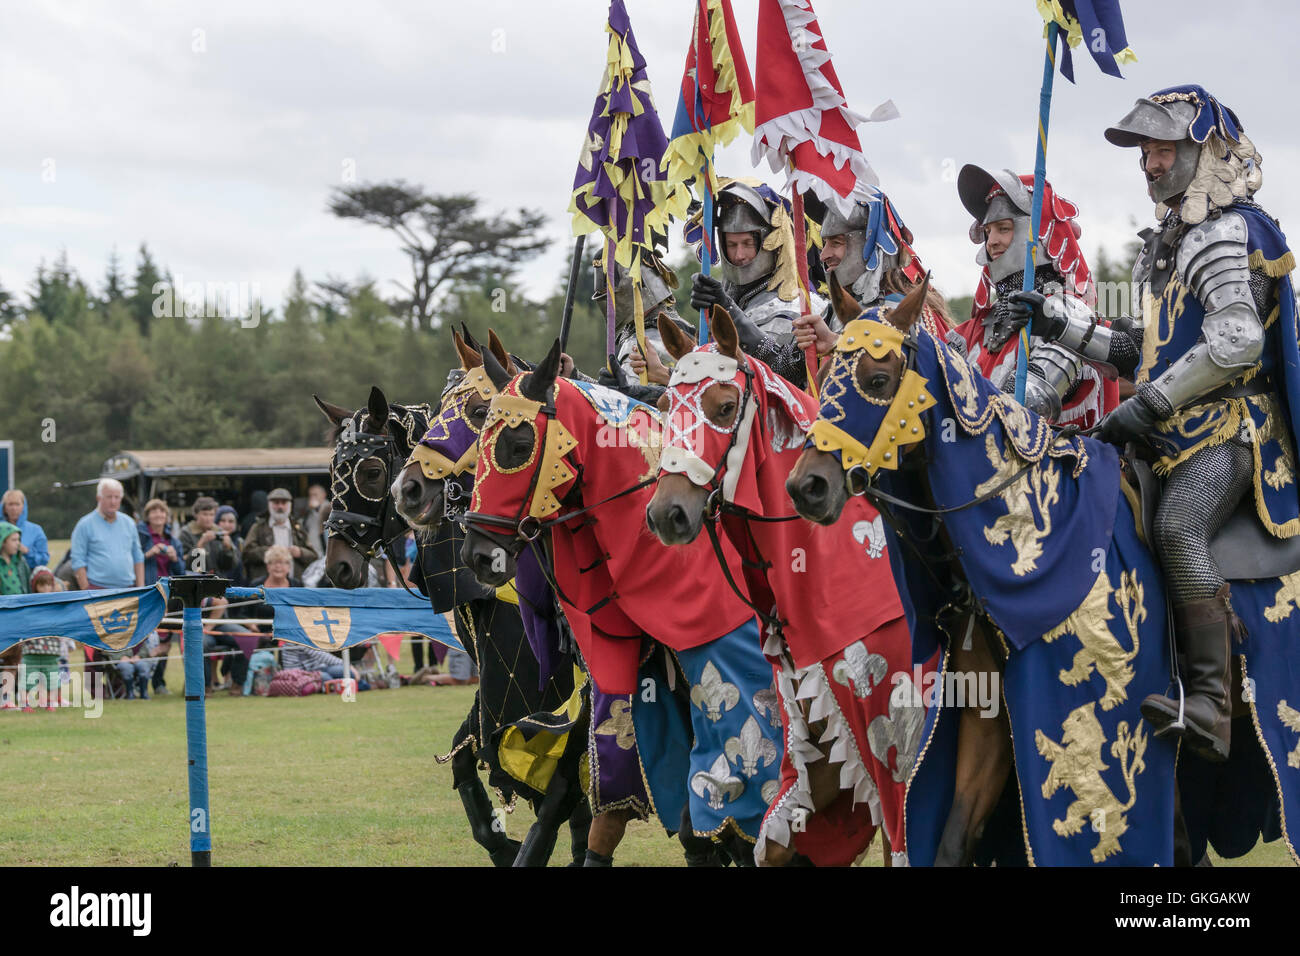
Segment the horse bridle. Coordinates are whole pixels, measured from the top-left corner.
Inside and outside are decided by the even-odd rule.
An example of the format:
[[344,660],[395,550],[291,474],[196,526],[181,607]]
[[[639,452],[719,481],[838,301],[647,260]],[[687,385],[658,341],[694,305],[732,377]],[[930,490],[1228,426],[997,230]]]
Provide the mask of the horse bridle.
[[[392,543],[405,535],[408,528],[397,512],[389,484],[386,479],[383,497],[376,498],[366,494],[355,481],[348,482],[355,474],[356,465],[369,458],[379,458],[385,462],[385,479],[389,478],[396,455],[396,442],[392,434],[351,431],[340,439],[346,450],[336,456],[331,465],[331,491],[336,502],[343,503],[347,492],[352,491],[367,500],[381,503],[381,512],[377,515],[332,508],[324,526],[328,534],[336,535],[368,562],[378,556],[386,558],[392,566],[399,582],[408,593],[414,594],[406,584],[400,569],[401,563],[394,558],[391,549]],[[372,532],[375,537],[372,543],[366,543]]]

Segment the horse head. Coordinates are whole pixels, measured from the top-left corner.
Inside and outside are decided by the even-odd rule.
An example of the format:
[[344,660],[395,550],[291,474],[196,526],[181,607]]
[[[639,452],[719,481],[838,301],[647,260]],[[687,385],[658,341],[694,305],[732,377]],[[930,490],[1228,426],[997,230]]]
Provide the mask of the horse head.
[[466,534],[461,557],[483,585],[499,587],[514,577],[516,559],[523,546],[541,531],[540,519],[552,510],[542,502],[555,500],[547,494],[550,478],[560,476],[566,468],[560,458],[573,439],[554,418],[553,393],[561,362],[561,350],[558,338],[544,360],[534,370],[522,375],[512,375],[491,350],[482,352],[483,369],[496,390],[481,430],[470,510],[465,516]]
[[797,512],[809,520],[828,525],[838,520],[849,494],[859,494],[878,469],[898,469],[901,459],[926,437],[918,416],[934,403],[925,380],[909,368],[907,334],[921,314],[929,284],[929,275],[892,310],[863,310],[832,276],[832,302],[844,329],[837,342],[821,389],[819,416],[809,433],[806,447],[785,484]]
[[332,437],[335,447],[330,469],[331,511],[325,523],[328,534],[325,562],[327,575],[336,587],[351,589],[366,585],[366,561],[381,553],[407,531],[395,510],[389,491],[389,477],[396,463],[403,460],[416,436],[426,428],[430,410],[427,405],[390,405],[381,389],[372,387],[367,406],[352,412],[314,397],[317,404],[333,425]]
[[[497,386],[484,368],[484,358],[476,341],[453,330],[454,343],[461,361],[462,376],[444,391],[438,412],[392,482],[391,492],[398,513],[415,531],[427,534],[436,533],[445,517],[458,515],[467,506],[478,454],[478,440]],[[489,352],[508,377],[518,373],[514,363],[493,330],[489,330]]]
[[664,446],[656,490],[646,509],[647,526],[667,545],[688,544],[700,533],[710,496],[716,492],[726,497],[728,478],[732,489],[748,439],[758,398],[754,395],[752,367],[740,348],[736,327],[726,310],[715,306],[710,323],[714,343],[700,347],[662,312],[658,324],[662,340],[677,363],[665,396],[668,400]]

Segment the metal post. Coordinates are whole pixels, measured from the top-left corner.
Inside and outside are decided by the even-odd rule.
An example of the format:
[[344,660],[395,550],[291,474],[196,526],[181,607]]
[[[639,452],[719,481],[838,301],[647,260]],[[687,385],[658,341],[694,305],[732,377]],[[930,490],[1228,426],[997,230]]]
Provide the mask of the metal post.
[[172,577],[169,581],[171,598],[182,603],[189,798],[190,802],[190,838],[192,867],[206,867],[211,865],[211,839],[208,784],[205,710],[202,623],[200,607],[204,598],[223,595],[230,581],[210,574]]

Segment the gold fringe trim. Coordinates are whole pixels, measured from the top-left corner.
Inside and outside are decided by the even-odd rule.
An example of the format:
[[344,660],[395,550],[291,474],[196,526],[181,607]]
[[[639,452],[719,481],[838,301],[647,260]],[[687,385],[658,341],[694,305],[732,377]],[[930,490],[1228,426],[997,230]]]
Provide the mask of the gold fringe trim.
[[[1153,472],[1161,477],[1165,476],[1174,468],[1202,449],[1224,444],[1240,432],[1245,403],[1243,399],[1224,399],[1229,411],[1228,417],[1214,434],[1182,451],[1175,457],[1162,457],[1153,464]],[[1193,406],[1184,413],[1183,417],[1199,408],[1205,408],[1210,406]]]
[[1257,250],[1249,254],[1248,261],[1248,268],[1252,270],[1263,270],[1269,277],[1277,278],[1289,275],[1296,267],[1294,254],[1289,251],[1279,258],[1272,260],[1265,259],[1262,250]]
[[[1260,747],[1267,761],[1275,786],[1279,802],[1279,812],[1284,843],[1294,863],[1300,866],[1300,855],[1293,844],[1287,825],[1282,787],[1273,756],[1265,740],[1259,720],[1256,704],[1253,693],[1247,702],[1253,726]],[[1240,654],[1239,660],[1243,687],[1248,679],[1245,654]]]

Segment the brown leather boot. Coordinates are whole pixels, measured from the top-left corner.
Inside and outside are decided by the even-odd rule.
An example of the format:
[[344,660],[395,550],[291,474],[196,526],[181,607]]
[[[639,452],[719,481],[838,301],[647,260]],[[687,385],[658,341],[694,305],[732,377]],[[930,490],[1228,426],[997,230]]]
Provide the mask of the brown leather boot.
[[1226,583],[1213,598],[1174,605],[1175,629],[1185,660],[1184,677],[1184,729],[1175,728],[1179,710],[1179,701],[1157,693],[1146,697],[1140,707],[1141,713],[1152,725],[1157,736],[1177,732],[1195,754],[1210,762],[1223,762],[1228,758],[1231,737],[1230,706],[1230,647],[1234,618],[1230,605],[1230,588]]

